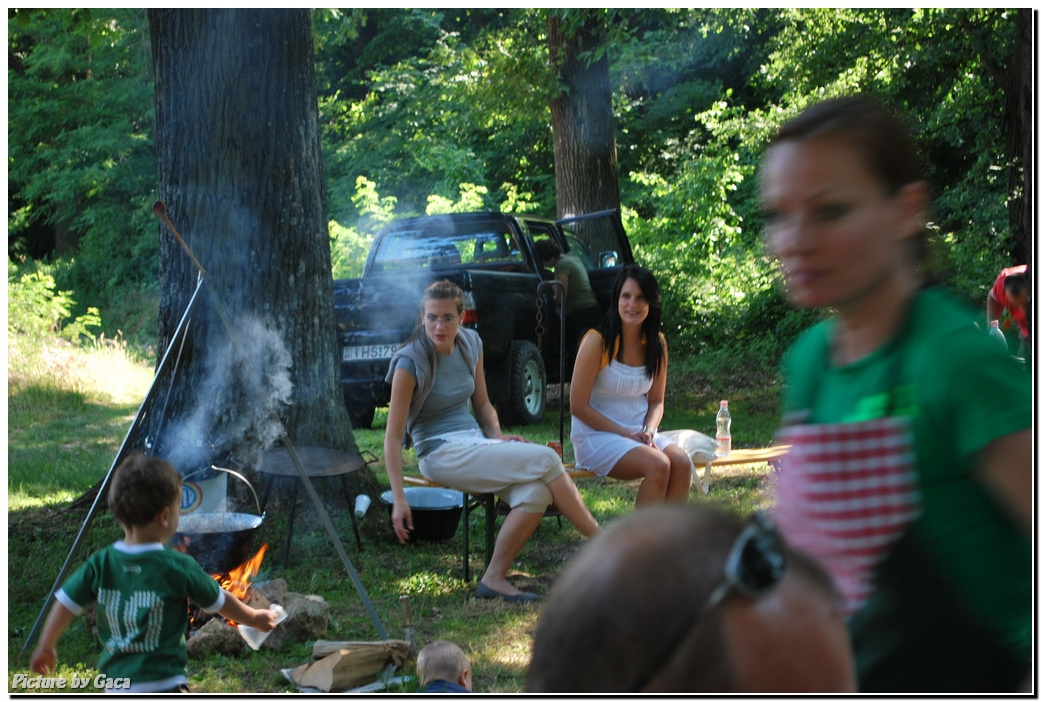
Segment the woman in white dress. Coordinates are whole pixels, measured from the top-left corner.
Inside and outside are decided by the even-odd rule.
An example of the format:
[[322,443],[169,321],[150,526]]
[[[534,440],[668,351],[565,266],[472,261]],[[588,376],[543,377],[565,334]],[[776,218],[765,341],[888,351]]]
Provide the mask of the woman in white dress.
[[664,337],[661,333],[661,292],[653,273],[633,264],[624,268],[615,282],[612,305],[598,330],[589,330],[580,345],[571,382],[570,399],[572,419],[571,436],[577,467],[622,480],[642,480],[636,499],[636,507],[667,500],[686,502],[690,488],[692,464],[686,453],[668,438],[657,434],[657,428],[663,416],[668,356]]

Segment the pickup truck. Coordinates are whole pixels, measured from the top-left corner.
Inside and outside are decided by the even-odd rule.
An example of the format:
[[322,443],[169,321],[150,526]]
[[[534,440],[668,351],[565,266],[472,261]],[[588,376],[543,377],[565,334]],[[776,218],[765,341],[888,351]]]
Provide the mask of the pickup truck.
[[360,278],[334,281],[334,299],[344,398],[354,428],[370,428],[376,408],[389,404],[390,387],[384,380],[392,353],[412,335],[418,322],[422,292],[433,280],[450,279],[465,291],[463,325],[478,331],[483,341],[488,393],[504,424],[533,424],[541,421],[546,406],[547,384],[560,381],[560,310],[553,301],[553,284],[539,285],[555,278],[539,261],[534,241],[551,237],[566,252],[576,254],[585,264],[602,309],[606,311],[619,267],[632,262],[632,252],[616,209],[557,221],[491,212],[426,216],[392,222],[376,234]]

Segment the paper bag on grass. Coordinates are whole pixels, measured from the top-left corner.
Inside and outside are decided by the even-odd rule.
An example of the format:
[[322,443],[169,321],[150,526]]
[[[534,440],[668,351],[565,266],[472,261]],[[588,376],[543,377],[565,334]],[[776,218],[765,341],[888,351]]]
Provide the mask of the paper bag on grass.
[[375,681],[388,662],[399,667],[403,664],[408,651],[408,642],[401,640],[389,640],[377,642],[339,642],[317,641],[314,647],[314,655],[321,658],[315,662],[297,666],[290,671],[290,678],[299,688],[315,688],[324,692],[339,692]]

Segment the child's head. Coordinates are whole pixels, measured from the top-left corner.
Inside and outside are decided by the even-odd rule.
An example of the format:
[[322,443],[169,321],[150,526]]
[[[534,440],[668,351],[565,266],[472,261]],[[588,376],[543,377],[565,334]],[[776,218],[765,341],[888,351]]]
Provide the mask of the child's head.
[[108,493],[108,506],[117,520],[126,527],[147,525],[165,508],[170,507],[181,495],[182,477],[168,461],[136,452],[128,457],[116,468]]
[[471,690],[472,679],[468,659],[461,649],[453,643],[445,640],[438,640],[426,645],[419,653],[417,659],[417,671],[421,685],[425,685],[434,680],[443,680],[460,684]]

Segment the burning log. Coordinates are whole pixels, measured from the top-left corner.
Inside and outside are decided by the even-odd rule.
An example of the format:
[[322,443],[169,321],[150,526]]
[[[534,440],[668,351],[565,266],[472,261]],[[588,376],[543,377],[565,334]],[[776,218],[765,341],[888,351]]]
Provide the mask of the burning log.
[[313,655],[320,660],[293,668],[288,675],[297,687],[317,689],[326,692],[339,692],[370,683],[375,681],[383,669],[389,664],[398,667],[402,666],[408,654],[409,644],[403,640],[388,640],[376,642],[343,642],[317,641],[313,648]]
[[[259,609],[268,608],[271,603],[269,599],[258,593],[251,586],[253,579],[259,571],[268,547],[266,542],[255,555],[240,564],[227,573],[218,573],[211,576],[221,587],[247,604]],[[227,623],[233,627],[237,626],[232,622],[228,622],[218,615],[210,615],[191,602],[189,609],[189,616],[190,622],[189,637],[192,636],[213,618]],[[255,597],[260,598],[253,602]]]

